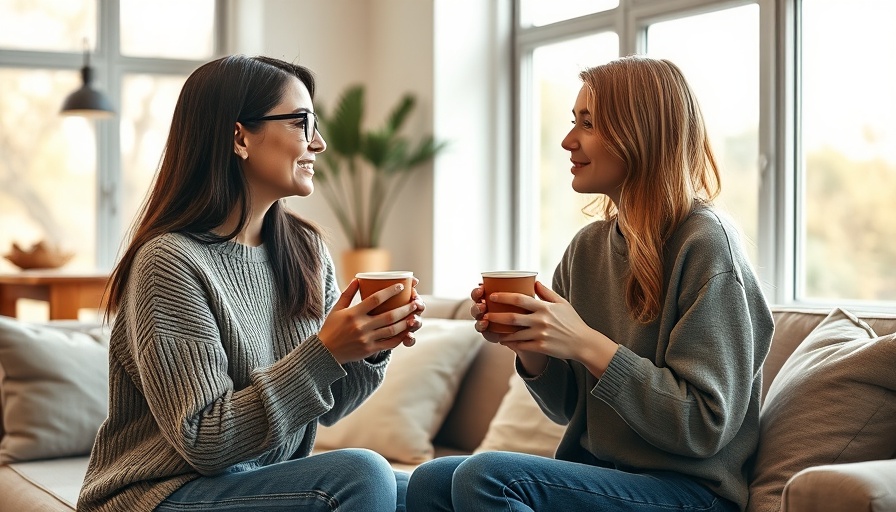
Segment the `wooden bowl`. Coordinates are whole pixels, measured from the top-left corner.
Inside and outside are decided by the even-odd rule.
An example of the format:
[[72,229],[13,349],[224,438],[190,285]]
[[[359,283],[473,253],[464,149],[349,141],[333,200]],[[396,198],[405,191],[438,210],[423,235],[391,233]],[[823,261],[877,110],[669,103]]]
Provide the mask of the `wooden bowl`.
[[40,241],[28,250],[24,250],[17,244],[13,242],[11,252],[5,255],[4,258],[23,270],[32,269],[53,269],[58,268],[69,262],[74,256],[75,252],[63,251],[43,241]]

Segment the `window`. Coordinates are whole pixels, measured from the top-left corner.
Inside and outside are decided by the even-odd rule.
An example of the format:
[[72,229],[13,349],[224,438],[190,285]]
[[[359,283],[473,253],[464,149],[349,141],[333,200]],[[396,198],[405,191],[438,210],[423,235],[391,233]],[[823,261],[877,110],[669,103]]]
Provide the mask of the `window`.
[[650,24],[646,28],[648,56],[669,59],[681,68],[698,98],[722,173],[722,193],[715,203],[734,218],[743,232],[746,247],[753,261],[758,262],[757,247],[759,171],[758,165],[759,97],[759,6],[753,4]]
[[801,118],[797,130],[799,185],[802,199],[799,211],[796,296],[803,301],[835,301],[850,299],[865,301],[896,301],[896,204],[893,200],[896,184],[896,37],[891,26],[896,16],[896,3],[877,0],[814,0],[799,2],[801,74],[798,79]]
[[[45,0],[26,2],[0,1],[0,252],[5,254],[13,242],[26,249],[40,240],[63,246],[77,254],[67,268],[78,269],[112,268],[125,235],[157,169],[174,105],[184,80],[197,66],[213,57],[221,45],[221,0],[207,0],[142,2],[138,0]],[[64,98],[79,86],[85,39],[94,71],[94,85],[109,97],[116,109],[116,117],[104,121],[58,115]],[[0,259],[0,272],[15,269],[8,261]]]
[[591,219],[583,211],[593,198],[575,192],[570,188],[569,154],[560,147],[560,142],[571,127],[572,105],[581,86],[577,73],[589,65],[611,60],[618,55],[618,38],[614,32],[601,32],[551,44],[541,45],[533,49],[528,84],[527,101],[533,111],[530,121],[525,123],[526,141],[523,145],[526,152],[527,195],[522,225],[539,226],[539,230],[521,230],[521,236],[528,236],[528,246],[532,255],[537,255],[536,266],[531,267],[539,272],[539,279],[549,281],[555,266],[573,235]]
[[[558,147],[566,126],[563,121],[578,91],[577,70],[618,56],[637,53],[666,58],[678,63],[696,91],[721,165],[723,190],[717,204],[731,215],[741,227],[748,251],[772,303],[860,303],[864,308],[892,308],[896,297],[896,242],[896,207],[889,196],[896,187],[896,131],[891,120],[896,117],[896,36],[886,23],[896,18],[896,4],[875,0],[752,1],[720,0],[574,2],[551,19],[550,0],[518,0],[515,39],[518,78],[517,175],[513,218],[519,219],[513,244],[516,266],[537,269],[548,282],[571,235],[586,221],[579,212],[589,198],[576,196],[562,177],[569,156]],[[615,40],[617,49],[582,42],[598,36]]]

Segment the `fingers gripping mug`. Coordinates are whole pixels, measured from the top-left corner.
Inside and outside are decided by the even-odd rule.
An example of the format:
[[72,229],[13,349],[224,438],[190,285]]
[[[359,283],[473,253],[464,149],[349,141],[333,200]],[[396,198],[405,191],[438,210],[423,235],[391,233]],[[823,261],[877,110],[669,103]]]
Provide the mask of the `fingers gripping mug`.
[[404,284],[404,289],[398,294],[394,296],[370,311],[369,315],[377,315],[404,305],[411,301],[411,294],[413,286],[413,271],[387,271],[385,272],[371,272],[359,273],[355,276],[359,282],[361,298],[365,299],[369,296],[378,291],[400,283]]

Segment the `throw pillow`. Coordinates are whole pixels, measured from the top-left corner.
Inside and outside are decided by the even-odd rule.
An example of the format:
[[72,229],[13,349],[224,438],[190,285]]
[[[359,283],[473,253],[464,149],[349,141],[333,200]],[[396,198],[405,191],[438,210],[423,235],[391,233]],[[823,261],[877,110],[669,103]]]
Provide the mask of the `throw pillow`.
[[411,347],[399,346],[394,350],[382,385],[357,409],[331,426],[319,426],[315,446],[328,449],[351,447],[372,449],[390,460],[410,464],[418,464],[433,458],[434,450],[432,440],[450,408],[461,379],[484,341],[473,325],[472,320],[424,319],[423,327],[416,333],[416,344]]
[[896,334],[878,337],[871,327],[847,311],[835,309],[813,330],[788,359],[771,385],[760,413],[760,439],[750,489],[749,512],[776,511],[780,509],[782,492],[789,479],[800,470],[818,465],[847,463],[896,457],[896,370]]
[[74,328],[24,323],[8,317],[0,317],[0,398],[5,432],[0,442],[0,463],[89,454],[98,428],[108,415],[108,351],[97,329],[91,329],[92,335]]
[[485,451],[510,451],[553,457],[566,427],[553,422],[543,413],[521,378],[515,372],[510,379],[510,386],[489,426],[488,430],[480,445],[475,451],[477,453]]

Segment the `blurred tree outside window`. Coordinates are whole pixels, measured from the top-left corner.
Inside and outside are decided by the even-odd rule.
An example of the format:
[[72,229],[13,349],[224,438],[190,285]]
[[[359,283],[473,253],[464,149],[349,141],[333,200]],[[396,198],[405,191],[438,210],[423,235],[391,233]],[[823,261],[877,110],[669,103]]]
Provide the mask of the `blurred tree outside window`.
[[896,2],[877,0],[813,0],[801,2],[802,27],[801,42],[802,71],[800,88],[802,117],[798,131],[802,150],[800,174],[802,180],[801,225],[798,233],[797,292],[799,298],[809,301],[836,301],[844,298],[863,301],[896,301],[896,202],[892,199],[896,188],[896,34],[892,26],[896,18]]

